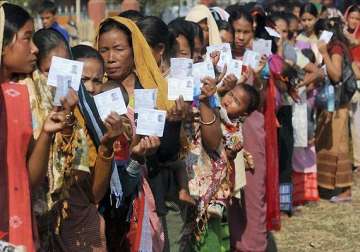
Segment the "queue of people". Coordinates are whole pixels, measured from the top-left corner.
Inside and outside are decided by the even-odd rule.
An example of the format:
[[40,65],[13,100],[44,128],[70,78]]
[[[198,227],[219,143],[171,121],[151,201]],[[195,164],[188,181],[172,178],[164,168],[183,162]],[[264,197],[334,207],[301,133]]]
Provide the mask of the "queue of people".
[[[352,176],[360,169],[360,4],[349,5],[343,15],[330,0],[322,3],[277,1],[268,5],[253,3],[231,5],[224,9],[199,5],[190,10],[186,17],[180,17],[167,24],[158,17],[145,15],[136,11],[129,11],[104,19],[98,27],[92,46],[80,44],[70,48],[68,35],[55,23],[35,32],[33,19],[27,11],[15,4],[0,1],[0,69],[0,251],[96,251],[171,251],[170,243],[178,243],[181,251],[241,251],[258,252],[267,251],[269,231],[281,229],[281,212],[291,214],[303,205],[316,203],[325,194],[330,194],[329,201],[335,204],[351,203]],[[58,97],[59,104],[53,104],[59,91],[49,82],[54,57],[81,62],[83,67],[79,89],[68,88],[65,96]],[[139,134],[140,117],[138,93],[154,90],[154,109],[166,112],[161,136],[154,134]],[[103,119],[95,97],[119,88],[127,112],[118,114],[117,106]],[[190,80],[191,97],[184,93],[171,100],[170,94],[183,79]],[[45,21],[55,14],[55,8],[47,0],[39,12]],[[205,68],[195,75],[195,68],[204,63]],[[186,62],[185,72],[179,62]],[[177,214],[169,218],[169,211]]]

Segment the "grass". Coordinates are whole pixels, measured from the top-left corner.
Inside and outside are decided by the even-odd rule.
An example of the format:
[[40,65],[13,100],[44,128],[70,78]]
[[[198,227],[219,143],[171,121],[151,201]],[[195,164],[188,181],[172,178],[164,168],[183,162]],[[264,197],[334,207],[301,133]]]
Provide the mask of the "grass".
[[360,174],[354,175],[353,194],[353,198],[352,203],[338,204],[333,204],[325,200],[321,200],[317,205],[304,206],[296,216],[282,218],[282,228],[280,232],[274,232],[273,235],[277,248],[273,248],[268,252],[304,252],[308,251],[325,252],[356,252],[360,251]]

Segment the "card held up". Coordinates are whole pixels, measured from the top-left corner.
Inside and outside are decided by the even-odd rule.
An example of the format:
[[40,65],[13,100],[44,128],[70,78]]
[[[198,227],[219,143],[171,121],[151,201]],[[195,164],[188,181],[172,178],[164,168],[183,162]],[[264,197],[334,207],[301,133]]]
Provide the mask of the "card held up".
[[212,52],[219,51],[220,53],[220,58],[217,64],[217,69],[222,72],[225,65],[226,64],[227,66],[232,58],[232,56],[231,47],[229,43],[225,43],[218,45],[207,46],[206,60],[211,62],[211,58],[210,55]]
[[115,88],[94,96],[94,100],[99,114],[101,118],[103,121],[109,116],[111,112],[115,112],[120,115],[126,114],[127,110],[122,93],[120,88]]
[[139,109],[138,113],[138,117],[136,123],[136,134],[139,135],[153,136],[162,137],[163,135],[165,125],[166,117],[166,111],[153,109]]
[[53,56],[51,62],[51,64],[48,77],[47,84],[51,86],[58,87],[64,83],[64,79],[66,79],[66,83],[72,88],[78,92],[80,84],[83,70],[83,62],[71,60]]
[[183,96],[184,101],[193,101],[194,91],[194,78],[190,77],[191,78],[187,77],[188,78],[181,78],[183,79],[175,78],[168,78],[168,100],[176,100],[181,96]]
[[211,61],[206,61],[198,63],[197,63],[193,65],[193,70],[192,75],[193,77],[201,80],[206,77],[215,78],[215,74],[214,67]]
[[319,39],[320,40],[326,42],[324,43],[329,43],[333,35],[333,32],[328,31],[324,30],[324,32],[323,30]]
[[252,50],[246,50],[243,59],[243,64],[247,66],[249,66],[253,69],[258,68],[256,67],[260,64],[259,63],[261,56],[260,54]]
[[137,113],[139,109],[145,108],[150,109],[155,109],[156,105],[157,97],[157,89],[134,89],[135,108],[135,112]]
[[238,79],[240,79],[242,71],[242,67],[243,63],[241,60],[233,60],[235,59],[231,60],[227,70],[227,75],[229,74],[233,74]]
[[179,78],[187,77],[191,77],[192,75],[193,60],[192,59],[184,58],[171,58],[170,61],[170,77]]
[[271,47],[272,49],[272,42],[271,40],[257,39],[258,40],[254,40],[253,45],[253,51],[254,51],[260,54],[260,55],[264,55],[269,56],[272,54]]

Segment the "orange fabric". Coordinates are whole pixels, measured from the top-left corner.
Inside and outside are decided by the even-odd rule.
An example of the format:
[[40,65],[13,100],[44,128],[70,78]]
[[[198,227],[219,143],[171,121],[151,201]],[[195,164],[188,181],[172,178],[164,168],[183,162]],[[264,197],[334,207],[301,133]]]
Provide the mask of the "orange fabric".
[[296,172],[294,171],[292,175],[293,191],[293,205],[301,205],[309,201],[318,201],[319,199],[318,187],[317,180],[317,173],[302,173]]

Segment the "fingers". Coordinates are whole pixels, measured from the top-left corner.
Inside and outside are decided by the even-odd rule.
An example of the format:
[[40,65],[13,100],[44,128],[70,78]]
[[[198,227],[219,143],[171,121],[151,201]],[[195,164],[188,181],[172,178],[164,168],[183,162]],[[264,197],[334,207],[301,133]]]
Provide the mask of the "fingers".
[[79,100],[78,96],[76,92],[76,91],[71,88],[69,88],[68,93],[66,97],[62,97],[61,96],[60,101],[63,107],[66,111],[73,111],[74,108],[77,104]]
[[223,69],[221,73],[220,74],[217,79],[218,83],[223,79],[226,74],[227,70],[227,65],[225,64]]

